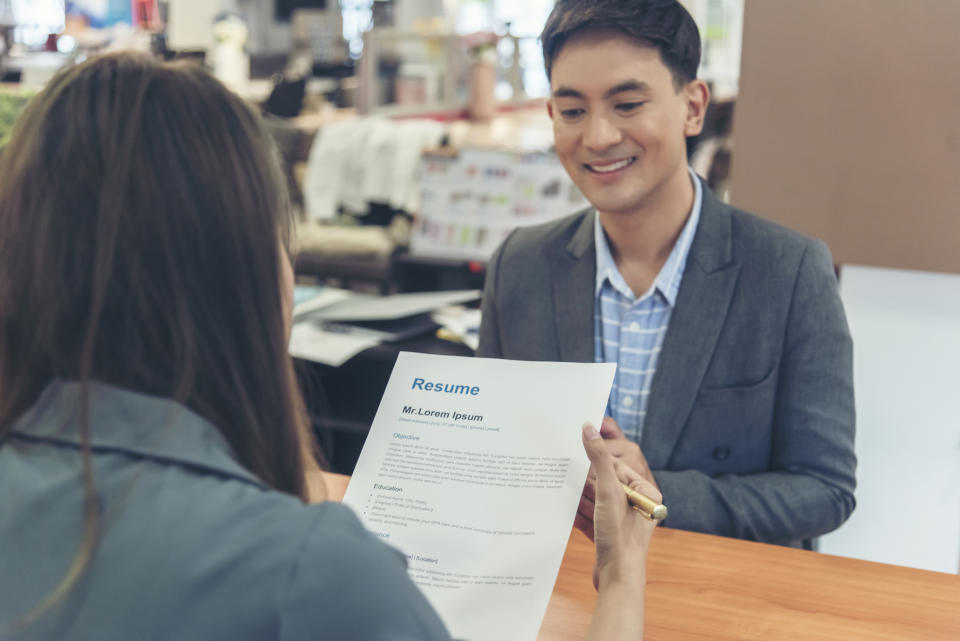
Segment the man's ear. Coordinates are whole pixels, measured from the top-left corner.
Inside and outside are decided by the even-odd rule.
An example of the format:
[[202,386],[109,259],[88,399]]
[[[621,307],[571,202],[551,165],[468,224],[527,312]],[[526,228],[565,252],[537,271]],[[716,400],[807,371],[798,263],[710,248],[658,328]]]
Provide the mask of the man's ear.
[[694,136],[701,133],[710,97],[709,89],[704,81],[700,79],[693,79],[682,90],[686,108],[686,116],[684,126],[684,136]]
[[546,102],[546,107],[548,115],[548,116],[552,121],[553,119],[553,109],[552,100],[548,98]]

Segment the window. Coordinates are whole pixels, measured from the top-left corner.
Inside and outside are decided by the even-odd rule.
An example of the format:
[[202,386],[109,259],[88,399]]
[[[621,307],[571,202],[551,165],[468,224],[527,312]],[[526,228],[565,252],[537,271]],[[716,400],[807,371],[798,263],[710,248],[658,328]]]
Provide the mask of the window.
[[64,0],[0,0],[0,17],[7,13],[12,14],[12,22],[17,25],[13,38],[29,47],[38,47],[43,45],[46,41],[48,34],[61,32],[64,27]]

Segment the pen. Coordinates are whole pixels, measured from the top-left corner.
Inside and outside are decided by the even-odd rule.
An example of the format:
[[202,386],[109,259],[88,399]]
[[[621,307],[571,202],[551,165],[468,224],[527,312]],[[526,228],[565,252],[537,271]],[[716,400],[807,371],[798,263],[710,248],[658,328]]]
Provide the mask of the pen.
[[658,503],[644,494],[635,490],[627,485],[621,484],[631,506],[647,518],[654,521],[661,521],[666,518],[668,511],[666,506],[662,503]]

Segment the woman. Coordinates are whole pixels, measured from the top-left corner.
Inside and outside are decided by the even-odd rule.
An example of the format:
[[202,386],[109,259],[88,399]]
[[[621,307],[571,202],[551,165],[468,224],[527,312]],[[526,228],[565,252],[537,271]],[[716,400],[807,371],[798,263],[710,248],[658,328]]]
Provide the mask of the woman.
[[[200,68],[158,63],[146,57],[122,53],[93,60],[62,72],[27,108],[0,163],[0,488],[0,637],[19,639],[446,639],[445,627],[407,576],[403,557],[368,534],[348,509],[335,503],[303,504],[306,430],[286,344],[289,331],[293,276],[285,247],[289,223],[285,192],[268,137],[254,113]],[[599,477],[596,525],[598,603],[589,639],[635,638],[640,634],[645,555],[653,526],[628,508],[618,482],[622,480],[656,496],[655,490],[607,456],[595,430],[585,428],[584,442]]]

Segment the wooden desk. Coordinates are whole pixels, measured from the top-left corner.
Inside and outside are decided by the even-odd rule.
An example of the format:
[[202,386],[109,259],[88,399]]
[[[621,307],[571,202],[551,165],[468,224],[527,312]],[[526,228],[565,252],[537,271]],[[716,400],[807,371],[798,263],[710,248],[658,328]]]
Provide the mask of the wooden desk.
[[[956,641],[960,638],[960,576],[861,561],[805,551],[662,528],[655,533],[649,557],[645,640],[649,641],[726,640],[784,641],[791,640],[872,641],[933,640]],[[538,641],[566,641],[583,640],[596,599],[591,580],[594,549],[585,536],[575,530],[571,536]],[[314,475],[308,479],[312,496],[322,495],[323,478],[327,479],[330,499],[341,499],[349,477],[337,475]]]

